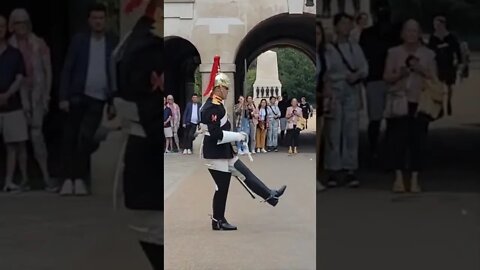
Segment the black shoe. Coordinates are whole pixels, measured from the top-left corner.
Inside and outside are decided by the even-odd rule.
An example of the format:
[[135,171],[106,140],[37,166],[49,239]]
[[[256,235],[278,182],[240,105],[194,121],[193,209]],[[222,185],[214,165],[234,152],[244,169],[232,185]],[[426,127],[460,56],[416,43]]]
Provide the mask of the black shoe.
[[278,203],[279,199],[283,194],[284,193],[287,186],[285,185],[278,190],[273,191],[273,194],[268,198],[265,201],[271,205],[275,207]]
[[274,150],[276,152],[278,152],[278,147],[275,147]]
[[345,178],[345,182],[347,183],[348,187],[354,188],[358,188],[360,185],[360,183],[356,176],[353,174],[347,174],[347,176]]
[[259,196],[265,200],[264,202],[268,202],[270,205],[275,206],[278,202],[279,197],[282,196],[287,186],[283,186],[278,190],[273,190],[268,187],[256,176],[252,173],[249,169],[241,160],[237,160],[234,164],[234,168],[245,177],[244,183],[251,191]]
[[231,231],[232,230],[237,230],[237,227],[228,223],[229,222],[225,219],[222,219],[216,220],[212,218],[212,230],[218,231],[219,230]]
[[285,191],[287,187],[286,185],[283,185],[279,190],[275,191],[276,195],[274,195],[278,198],[283,195],[283,194]]

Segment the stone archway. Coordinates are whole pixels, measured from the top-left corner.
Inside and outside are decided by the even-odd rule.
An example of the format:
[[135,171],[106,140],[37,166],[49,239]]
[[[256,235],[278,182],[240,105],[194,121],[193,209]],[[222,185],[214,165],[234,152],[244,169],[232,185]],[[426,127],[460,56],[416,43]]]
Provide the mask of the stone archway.
[[165,93],[173,95],[177,104],[181,107],[182,111],[186,104],[190,99],[191,95],[194,93],[195,81],[195,72],[201,61],[200,55],[196,47],[189,41],[183,38],[175,36],[165,37],[165,42],[164,46],[166,59],[165,62],[166,69],[165,70]]
[[244,85],[245,71],[252,61],[258,57],[262,53],[272,48],[286,46],[295,48],[303,52],[315,63],[315,44],[316,39],[315,32],[315,21],[316,15],[308,13],[300,14],[293,14],[283,13],[269,18],[256,25],[244,38],[240,44],[237,51],[235,61],[236,68],[235,79],[235,100],[244,93]]

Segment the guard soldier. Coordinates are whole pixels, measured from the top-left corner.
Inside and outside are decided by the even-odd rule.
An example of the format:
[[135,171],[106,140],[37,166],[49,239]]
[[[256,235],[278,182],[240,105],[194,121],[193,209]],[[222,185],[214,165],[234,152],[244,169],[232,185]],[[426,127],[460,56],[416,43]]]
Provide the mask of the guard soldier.
[[[115,101],[118,112],[125,124],[124,128],[128,133],[128,138],[123,151],[124,155],[117,171],[119,178],[123,178],[123,188],[125,205],[132,215],[131,228],[137,232],[141,246],[154,269],[163,269],[163,171],[157,167],[163,163],[163,74],[164,70],[163,5],[163,0],[148,0],[145,12],[137,21],[132,30],[117,48],[114,54],[113,70],[118,96]],[[130,13],[141,6],[145,0],[131,0],[126,3],[125,12]]]
[[279,198],[284,192],[287,186],[283,186],[278,190],[273,190],[269,188],[249,170],[247,166],[239,159],[231,144],[238,141],[243,142],[248,141],[248,134],[239,132],[231,132],[231,124],[228,120],[226,109],[224,108],[223,101],[227,98],[230,81],[226,74],[219,73],[220,56],[215,56],[209,85],[203,95],[209,97],[201,109],[201,122],[206,130],[203,143],[202,150],[203,157],[209,161],[209,171],[216,185],[216,189],[213,200],[212,230],[237,230],[236,226],[229,224],[225,217],[225,210],[228,191],[232,174],[238,178],[252,191],[264,199],[268,203],[273,206],[277,205]]

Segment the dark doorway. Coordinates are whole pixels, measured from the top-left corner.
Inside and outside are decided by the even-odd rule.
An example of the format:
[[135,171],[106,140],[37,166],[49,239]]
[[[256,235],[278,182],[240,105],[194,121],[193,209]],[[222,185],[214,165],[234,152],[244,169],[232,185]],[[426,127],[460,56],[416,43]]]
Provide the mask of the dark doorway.
[[165,40],[166,61],[165,80],[165,91],[167,95],[173,95],[177,104],[182,108],[190,101],[190,97],[194,92],[195,72],[201,62],[199,53],[193,44],[189,42],[189,41],[179,37],[167,37]]
[[[194,45],[187,40],[179,37],[172,36],[165,39],[166,62],[165,79],[165,94],[173,96],[175,101],[179,106],[182,114],[187,103],[190,102],[195,89],[195,73],[201,61],[199,53]],[[182,127],[179,128],[178,134],[180,138],[180,147],[182,147]]]

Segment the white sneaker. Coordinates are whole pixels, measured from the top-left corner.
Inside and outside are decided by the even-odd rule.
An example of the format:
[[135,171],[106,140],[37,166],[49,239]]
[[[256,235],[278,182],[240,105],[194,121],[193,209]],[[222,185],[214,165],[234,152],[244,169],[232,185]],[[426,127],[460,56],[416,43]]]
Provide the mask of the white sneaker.
[[187,151],[188,155],[191,155],[192,153],[191,149],[188,149]]
[[187,149],[184,149],[183,151],[183,155],[189,154],[188,153]]
[[76,179],[75,182],[75,191],[74,189],[75,195],[82,196],[87,195],[88,193],[86,186],[83,180],[81,179]]
[[260,149],[258,148],[256,152],[259,153],[260,153]]
[[73,184],[71,179],[66,179],[63,184],[59,193],[61,196],[72,195],[73,193]]
[[264,153],[266,153],[268,152],[264,149],[260,150]]
[[242,155],[241,156],[245,155],[245,152],[242,150],[238,150],[238,155]]

